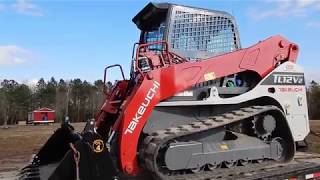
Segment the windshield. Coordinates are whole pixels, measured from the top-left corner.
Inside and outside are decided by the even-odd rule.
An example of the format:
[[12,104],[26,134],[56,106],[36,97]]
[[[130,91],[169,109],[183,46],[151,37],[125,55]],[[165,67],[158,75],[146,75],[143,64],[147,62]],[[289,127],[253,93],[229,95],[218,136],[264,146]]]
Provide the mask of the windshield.
[[158,41],[160,41],[164,39],[164,35],[165,27],[164,23],[162,23],[158,26],[154,27],[149,30],[144,32],[143,41],[144,43],[148,43]]
[[[165,27],[165,23],[163,22],[158,26],[154,27],[149,30],[144,32],[143,37],[143,43],[151,43],[153,42],[160,41],[164,40]],[[160,43],[159,45],[155,45],[149,46],[149,49],[161,50],[163,46]]]

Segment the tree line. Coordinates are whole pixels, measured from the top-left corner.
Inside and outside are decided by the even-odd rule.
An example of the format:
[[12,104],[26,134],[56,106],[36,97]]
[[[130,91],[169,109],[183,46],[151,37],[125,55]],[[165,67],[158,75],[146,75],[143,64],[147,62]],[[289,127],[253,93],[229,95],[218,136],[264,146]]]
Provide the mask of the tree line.
[[307,95],[308,105],[309,115],[309,119],[318,120],[320,120],[320,84],[315,81],[311,81],[311,82],[308,88],[307,89]]
[[96,113],[99,109],[105,98],[105,94],[103,91],[104,86],[108,89],[113,85],[109,82],[105,86],[102,80],[97,80],[93,83],[88,82],[79,78],[70,80],[68,81],[61,79],[57,82],[53,77],[48,81],[46,81],[42,78],[38,81],[36,85],[31,87],[24,84],[21,84],[14,80],[8,80],[6,79],[1,82],[0,89],[0,125],[7,124],[15,124],[19,121],[27,120],[28,116],[28,112],[44,107],[47,107],[55,110],[56,114],[56,122],[60,122],[64,120],[67,115],[72,122],[76,122],[85,121],[94,117]]
[[[46,81],[42,78],[38,81],[36,85],[31,87],[13,80],[3,80],[0,84],[0,125],[7,124],[15,124],[19,121],[27,120],[28,116],[28,112],[38,109],[42,107],[47,107],[56,110],[56,121],[61,123],[68,114],[70,120],[73,122],[80,122],[93,118],[103,102],[105,98],[105,93],[103,92],[103,88],[110,89],[113,84],[109,82],[105,86],[102,80],[97,80],[93,83],[88,82],[79,78],[70,80],[68,81],[61,79],[57,82],[53,77],[48,81]],[[320,119],[320,84],[314,81],[313,80],[307,88],[307,95],[309,115],[309,119]]]

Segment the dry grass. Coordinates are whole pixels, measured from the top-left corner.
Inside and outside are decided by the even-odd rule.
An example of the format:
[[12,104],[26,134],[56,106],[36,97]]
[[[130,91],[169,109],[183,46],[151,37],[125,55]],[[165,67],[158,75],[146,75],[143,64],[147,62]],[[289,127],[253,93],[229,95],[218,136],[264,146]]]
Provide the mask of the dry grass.
[[[20,168],[28,163],[30,159],[32,154],[36,153],[39,149],[46,141],[54,131],[56,129],[61,125],[59,124],[55,124],[51,125],[41,125],[37,126],[29,125],[20,125],[10,126],[6,129],[0,126],[0,172],[16,170]],[[84,123],[76,123],[72,125],[78,130],[80,130],[84,127]]]
[[309,146],[308,145],[308,150],[311,152],[320,153],[320,120],[314,120],[310,121],[310,127],[311,131],[315,133],[319,133],[319,135],[314,135],[316,134],[311,133],[307,136],[306,140]]

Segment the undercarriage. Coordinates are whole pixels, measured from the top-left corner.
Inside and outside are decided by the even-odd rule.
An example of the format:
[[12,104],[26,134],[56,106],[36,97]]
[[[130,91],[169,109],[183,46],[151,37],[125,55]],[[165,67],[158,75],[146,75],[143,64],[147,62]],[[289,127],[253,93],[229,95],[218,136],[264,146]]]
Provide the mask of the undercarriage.
[[[287,126],[284,120],[284,116],[281,110],[274,106],[252,106],[232,111],[192,123],[157,131],[146,137],[140,151],[140,157],[147,169],[155,173],[163,179],[167,179],[172,176],[184,174],[186,175],[203,171],[214,171],[218,168],[232,168],[236,166],[245,166],[251,163],[260,163],[264,161],[270,160],[286,162],[292,160],[295,149],[293,140],[287,130],[283,131]],[[268,124],[271,118],[275,124],[258,126],[258,119],[262,119],[260,123]],[[264,132],[269,137],[260,136]],[[250,130],[246,127],[251,125]]]

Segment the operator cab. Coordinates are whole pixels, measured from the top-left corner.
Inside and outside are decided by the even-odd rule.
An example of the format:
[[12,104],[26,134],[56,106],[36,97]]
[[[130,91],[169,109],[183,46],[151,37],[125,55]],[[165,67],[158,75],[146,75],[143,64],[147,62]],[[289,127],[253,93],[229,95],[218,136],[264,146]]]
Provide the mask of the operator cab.
[[[158,68],[165,67],[172,62],[176,64],[181,62],[197,60],[204,60],[219,55],[235,51],[241,48],[238,30],[234,17],[226,12],[192,7],[167,3],[148,3],[132,20],[141,31],[139,42],[139,46],[136,50],[137,54],[133,62],[135,61],[134,72],[147,72]],[[182,97],[178,94],[169,100],[186,100],[203,99],[208,98],[212,87],[217,87],[220,97],[232,97],[246,91],[255,85],[250,85],[251,81],[246,84],[246,79],[252,80],[252,73],[248,72],[234,74],[219,79],[211,80],[207,82],[198,84],[188,90],[193,92],[193,97]],[[171,54],[184,58],[172,58]],[[140,47],[144,47],[143,52],[149,53],[140,53]]]
[[[165,3],[150,3],[144,7],[132,20],[141,31],[140,40],[140,44],[150,43],[158,41],[168,41],[169,51],[170,51],[180,55],[190,60],[204,59],[236,50],[240,48],[240,43],[238,31],[234,17],[225,12],[204,9]],[[163,48],[163,44],[157,44],[148,47],[149,49],[158,51]]]

